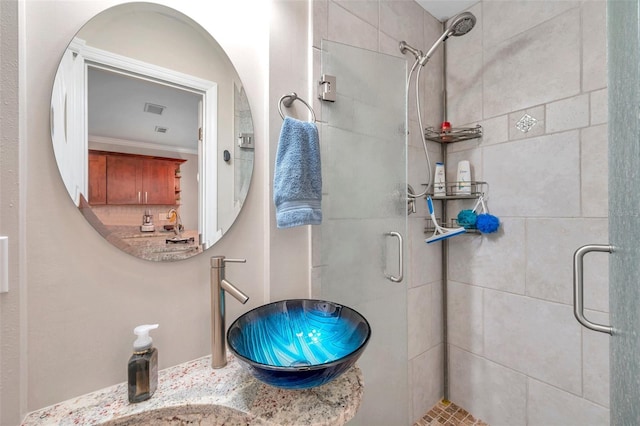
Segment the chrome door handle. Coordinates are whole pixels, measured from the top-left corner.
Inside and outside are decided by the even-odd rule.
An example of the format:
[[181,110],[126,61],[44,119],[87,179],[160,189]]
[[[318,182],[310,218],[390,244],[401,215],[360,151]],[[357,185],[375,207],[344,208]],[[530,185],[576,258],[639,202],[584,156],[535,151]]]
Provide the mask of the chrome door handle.
[[399,245],[399,261],[398,263],[399,273],[398,277],[385,273],[385,277],[391,281],[397,283],[401,282],[403,279],[403,239],[400,233],[394,231],[390,231],[385,234],[387,236],[397,237]]
[[613,327],[594,323],[584,317],[584,299],[583,266],[583,257],[590,252],[604,252],[613,253],[613,246],[609,245],[590,244],[580,247],[575,251],[573,259],[573,279],[574,301],[574,314],[579,323],[585,327],[592,330],[613,335]]

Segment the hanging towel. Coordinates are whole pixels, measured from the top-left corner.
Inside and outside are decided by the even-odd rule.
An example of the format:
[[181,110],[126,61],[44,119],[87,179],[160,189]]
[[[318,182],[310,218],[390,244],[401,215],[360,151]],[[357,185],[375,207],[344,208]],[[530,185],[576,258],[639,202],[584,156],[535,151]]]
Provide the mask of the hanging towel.
[[321,203],[322,193],[321,165],[319,140],[317,127],[314,123],[301,121],[290,117],[285,117],[282,127],[276,154],[273,193],[276,210],[276,220],[278,228],[286,228],[304,225],[316,225],[321,223],[322,219]]

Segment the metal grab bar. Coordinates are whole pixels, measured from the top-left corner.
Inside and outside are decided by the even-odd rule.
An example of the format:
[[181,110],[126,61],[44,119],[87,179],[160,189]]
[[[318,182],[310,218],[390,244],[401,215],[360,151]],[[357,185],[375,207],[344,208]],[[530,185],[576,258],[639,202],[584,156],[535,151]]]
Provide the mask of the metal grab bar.
[[399,273],[398,277],[385,273],[385,277],[391,281],[397,283],[401,282],[403,279],[403,239],[400,233],[394,231],[390,231],[385,234],[387,236],[397,237],[399,245],[399,261],[398,263]]
[[613,246],[607,245],[590,244],[578,248],[574,254],[573,261],[573,279],[574,301],[574,314],[579,323],[585,327],[592,330],[613,335],[613,327],[594,323],[585,318],[584,313],[584,299],[583,266],[583,259],[586,254],[590,252],[604,252],[613,253]]

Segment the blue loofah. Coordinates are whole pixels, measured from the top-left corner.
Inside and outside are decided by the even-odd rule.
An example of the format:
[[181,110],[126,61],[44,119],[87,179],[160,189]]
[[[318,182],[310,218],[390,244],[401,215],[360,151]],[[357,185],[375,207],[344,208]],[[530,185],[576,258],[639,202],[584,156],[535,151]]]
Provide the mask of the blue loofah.
[[499,227],[500,223],[498,217],[486,213],[484,213],[477,216],[476,225],[478,230],[483,233],[492,233],[497,231]]
[[474,211],[470,210],[461,210],[457,217],[457,221],[458,225],[462,226],[467,229],[475,227],[477,219],[477,215]]

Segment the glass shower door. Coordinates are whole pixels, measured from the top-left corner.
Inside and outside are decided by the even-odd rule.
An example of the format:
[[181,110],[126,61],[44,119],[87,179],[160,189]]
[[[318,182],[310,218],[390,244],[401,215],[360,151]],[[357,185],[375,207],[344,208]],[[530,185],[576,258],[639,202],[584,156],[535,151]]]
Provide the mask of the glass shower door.
[[640,5],[637,1],[607,1],[609,74],[609,221],[610,244],[615,248],[610,260],[610,318],[614,331],[610,344],[611,398],[611,425],[640,425],[640,308],[640,242],[637,237],[640,232],[640,192],[636,186],[640,184],[640,62],[639,21]]
[[[323,102],[321,131],[323,187],[323,224],[318,228],[321,238],[313,238],[319,246],[319,295],[324,299],[347,305],[362,313],[372,325],[372,336],[368,346],[358,363],[364,374],[364,398],[358,414],[350,424],[367,425],[409,425],[407,337],[407,275],[401,269],[407,225],[406,179],[406,102],[405,95],[406,61],[395,57],[323,40],[322,47],[322,73],[336,76],[336,102]],[[404,273],[404,280],[396,282]]]

